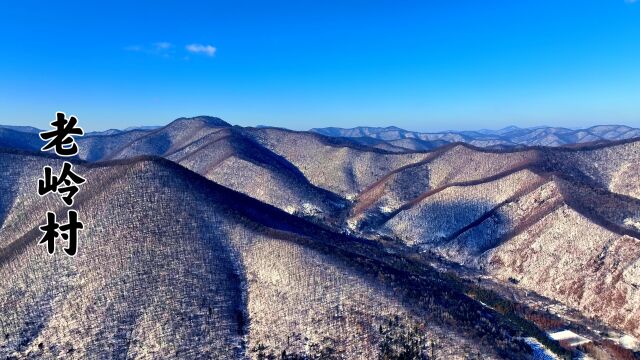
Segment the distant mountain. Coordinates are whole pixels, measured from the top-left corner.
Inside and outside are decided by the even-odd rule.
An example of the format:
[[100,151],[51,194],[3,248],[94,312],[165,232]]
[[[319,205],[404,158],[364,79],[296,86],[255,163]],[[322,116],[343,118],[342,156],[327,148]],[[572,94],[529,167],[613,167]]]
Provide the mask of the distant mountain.
[[[111,129],[100,131],[93,131],[85,132],[85,136],[91,136],[112,135],[124,132],[136,130],[152,130],[162,127],[160,126],[133,126],[127,128],[123,130],[117,129]],[[44,130],[29,126],[18,126],[4,125],[0,125],[0,129],[6,129],[25,133],[38,134]]]
[[[93,136],[112,135],[121,133],[123,132],[128,130],[125,130],[113,129],[109,129],[107,130],[101,131],[97,131],[87,132],[83,135],[88,136]],[[129,130],[133,130],[134,128],[129,129]]]
[[121,131],[125,131],[140,130],[155,130],[162,127],[163,126],[130,126],[132,127],[128,127]]
[[448,131],[433,133],[424,133],[409,131],[395,127],[359,127],[348,129],[331,127],[310,129],[311,131],[328,136],[354,138],[358,141],[365,142],[370,142],[369,138],[382,140],[391,145],[410,150],[429,150],[440,146],[444,143],[462,142],[482,147],[495,147],[499,148],[525,146],[559,146],[606,141],[621,140],[640,137],[640,129],[619,125],[605,125],[576,130],[558,127],[542,127],[522,128],[511,126],[498,130],[460,131]]
[[149,131],[161,128],[161,126],[133,126],[123,129],[125,130],[117,129],[111,129],[100,131],[93,131],[85,132],[85,136],[97,136],[114,135],[132,131]]
[[0,148],[14,149],[38,151],[44,144],[37,133],[29,130],[25,131],[22,127],[0,127]]
[[0,129],[5,129],[22,132],[30,133],[34,133],[36,134],[43,131],[39,129],[34,127],[28,126],[20,126],[4,125],[0,125]]

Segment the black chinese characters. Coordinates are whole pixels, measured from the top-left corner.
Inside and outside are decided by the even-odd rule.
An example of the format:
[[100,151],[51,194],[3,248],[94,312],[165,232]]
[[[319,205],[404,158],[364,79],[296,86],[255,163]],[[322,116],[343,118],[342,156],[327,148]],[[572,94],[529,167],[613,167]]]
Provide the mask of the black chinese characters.
[[40,244],[46,244],[48,254],[54,254],[55,250],[55,243],[59,236],[60,237],[68,242],[68,247],[63,249],[66,254],[73,257],[77,252],[77,231],[84,228],[83,223],[78,221],[77,211],[72,210],[68,210],[68,223],[61,225],[56,222],[56,214],[52,212],[47,212],[47,224],[40,227],[40,230],[45,233],[39,243]]
[[68,121],[63,112],[56,112],[56,120],[55,120],[49,124],[56,129],[46,132],[41,132],[39,135],[42,140],[50,140],[41,150],[46,151],[54,148],[55,153],[60,156],[72,156],[77,154],[78,150],[77,144],[75,142],[73,136],[76,135],[83,136],[84,132],[81,127],[76,127],[77,123],[77,118],[72,115]]
[[44,179],[39,179],[38,184],[38,194],[42,196],[50,192],[56,192],[60,194],[67,194],[61,197],[67,206],[73,206],[73,198],[79,190],[77,185],[84,183],[86,180],[77,174],[73,172],[73,168],[71,163],[65,161],[61,172],[59,176],[52,175],[52,168],[48,166],[44,166]]
[[[56,212],[47,211],[47,223],[39,228],[44,233],[38,244],[46,245],[48,254],[54,255],[56,248],[56,242],[60,238],[68,243],[67,247],[62,250],[69,256],[75,256],[78,249],[78,231],[84,229],[83,223],[78,220],[78,213],[74,210],[67,210],[67,224],[59,224],[56,220]],[[38,180],[38,195],[43,196],[51,192],[58,193],[66,206],[72,206],[74,202],[74,197],[79,191],[78,185],[85,183],[85,179],[74,172],[72,163],[65,160],[59,175],[53,175],[53,169],[49,166],[43,166],[44,177]],[[51,126],[55,128],[54,130],[40,133],[40,137],[49,143],[42,147],[42,151],[53,149],[58,156],[75,156],[79,150],[73,136],[85,134],[81,127],[77,127],[77,118],[72,116],[68,120],[63,112],[57,112],[55,121],[51,122]]]

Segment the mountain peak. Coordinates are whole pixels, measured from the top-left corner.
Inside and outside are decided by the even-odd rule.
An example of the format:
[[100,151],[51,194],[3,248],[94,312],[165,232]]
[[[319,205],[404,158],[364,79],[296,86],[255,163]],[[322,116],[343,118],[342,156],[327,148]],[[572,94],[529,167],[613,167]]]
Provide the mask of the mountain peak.
[[217,117],[208,116],[202,115],[198,116],[192,117],[181,117],[173,121],[176,121],[174,122],[181,121],[198,121],[203,122],[211,126],[224,127],[231,127],[232,125]]

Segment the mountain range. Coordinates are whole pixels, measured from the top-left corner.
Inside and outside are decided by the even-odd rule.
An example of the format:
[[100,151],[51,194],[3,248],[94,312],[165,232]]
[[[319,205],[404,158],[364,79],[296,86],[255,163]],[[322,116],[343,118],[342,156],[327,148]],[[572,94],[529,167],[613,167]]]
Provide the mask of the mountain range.
[[[307,132],[268,127],[236,127],[216,117],[179,118],[165,126],[94,133],[76,139],[81,152],[71,161],[86,180],[74,205],[85,224],[76,258],[51,256],[37,244],[45,208],[65,219],[66,210],[53,195],[40,197],[35,190],[44,165],[60,168],[62,159],[39,152],[42,142],[34,129],[0,126],[0,276],[9,280],[0,285],[0,307],[11,311],[0,313],[0,358],[300,358],[335,359],[492,358],[517,359],[590,357],[608,359],[639,357],[635,338],[640,337],[640,144],[635,128],[603,126],[582,130],[546,128],[430,134],[411,133],[397,128],[316,129]],[[548,333],[565,328],[590,340],[578,347],[551,339]]]
[[583,129],[571,129],[560,127],[543,126],[527,128],[522,128],[511,126],[498,130],[458,131],[449,131],[430,133],[424,133],[404,130],[397,127],[359,127],[348,129],[331,127],[310,129],[314,132],[333,137],[347,137],[364,144],[390,149],[389,145],[396,147],[398,151],[407,150],[430,150],[449,143],[462,142],[480,147],[497,148],[532,146],[562,146],[578,144],[621,140],[640,137],[640,129],[619,125],[602,125]]

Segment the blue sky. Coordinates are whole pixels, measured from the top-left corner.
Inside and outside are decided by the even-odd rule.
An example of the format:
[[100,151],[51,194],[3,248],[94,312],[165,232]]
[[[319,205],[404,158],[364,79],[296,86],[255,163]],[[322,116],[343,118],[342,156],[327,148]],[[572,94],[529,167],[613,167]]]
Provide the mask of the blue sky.
[[303,1],[104,1],[0,1],[0,123],[46,127],[58,110],[78,115],[81,125],[90,130],[166,123],[177,117],[204,114],[222,117],[231,123],[243,125],[265,124],[298,129],[327,126],[394,125],[413,130],[500,128],[506,126],[558,125],[576,127],[615,122],[640,127],[640,2],[620,0],[553,1],[528,0],[510,1]]

